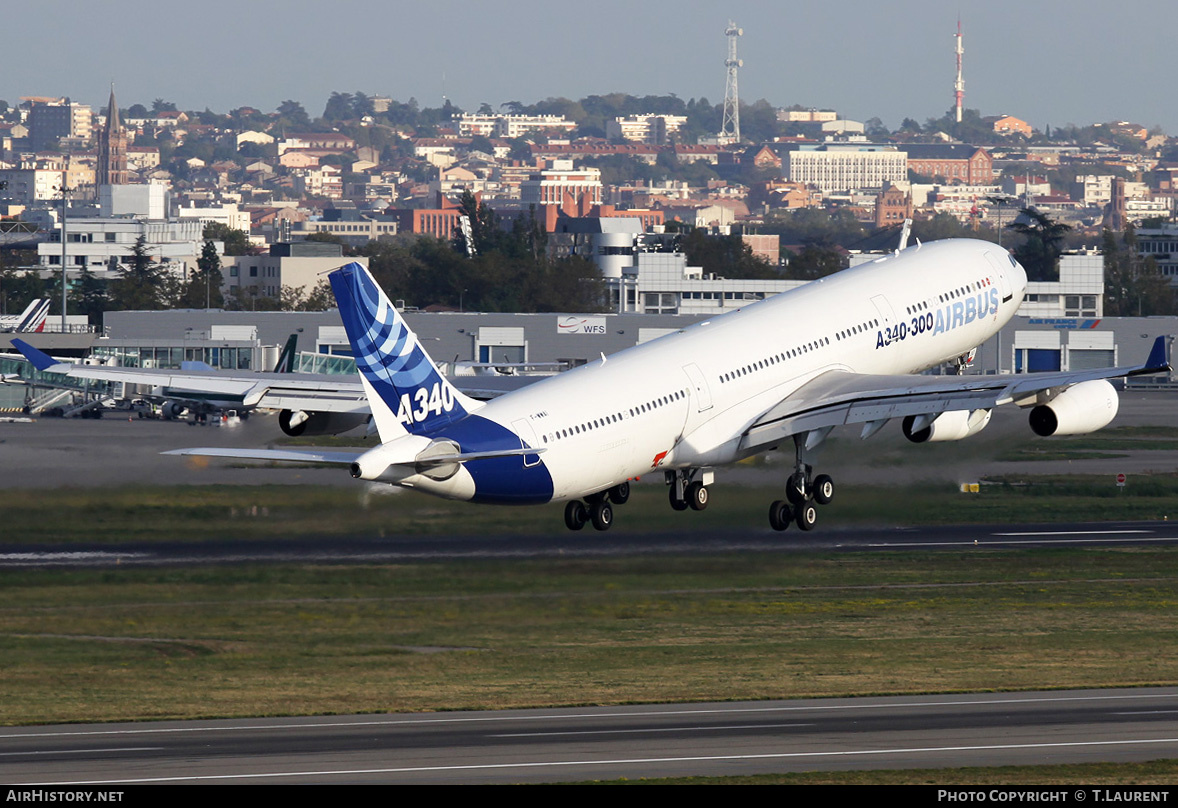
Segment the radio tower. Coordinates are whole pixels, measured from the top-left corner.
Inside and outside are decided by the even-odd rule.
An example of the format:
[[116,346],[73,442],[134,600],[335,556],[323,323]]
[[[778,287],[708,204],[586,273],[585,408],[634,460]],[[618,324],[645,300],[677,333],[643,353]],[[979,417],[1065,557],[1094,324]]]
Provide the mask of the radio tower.
[[956,117],[956,122],[961,124],[962,118],[963,106],[964,84],[962,73],[962,64],[963,48],[960,16],[957,25],[957,32],[955,36],[956,43],[955,47],[956,55],[956,79],[954,85],[954,89]]
[[727,74],[723,115],[720,137],[721,142],[739,142],[741,138],[740,132],[738,82],[737,72],[742,63],[737,57],[737,40],[743,33],[742,29],[736,27],[735,22],[729,21],[725,33],[728,38],[728,54],[726,62]]

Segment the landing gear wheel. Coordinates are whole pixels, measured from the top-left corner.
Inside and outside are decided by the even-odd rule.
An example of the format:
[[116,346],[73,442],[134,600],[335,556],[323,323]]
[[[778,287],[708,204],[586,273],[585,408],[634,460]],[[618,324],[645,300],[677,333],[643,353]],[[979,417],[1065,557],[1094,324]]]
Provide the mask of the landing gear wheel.
[[794,506],[794,518],[799,528],[804,531],[808,531],[813,529],[817,520],[817,507],[811,500]]
[[788,479],[786,490],[787,500],[792,504],[797,505],[803,503],[808,499],[805,475],[800,473],[796,473]]
[[615,504],[621,505],[626,503],[630,496],[630,483],[626,481],[608,490],[609,500]]
[[776,531],[783,531],[788,528],[792,519],[791,509],[789,503],[781,500],[777,500],[772,503],[769,510],[769,518],[770,526]]
[[612,524],[613,518],[612,507],[609,502],[603,500],[593,505],[591,512],[591,520],[595,529],[599,531],[604,531],[609,529]]
[[818,504],[823,505],[829,504],[833,500],[834,490],[834,486],[833,479],[828,475],[823,474],[815,477],[813,484],[813,493],[814,499]]
[[688,503],[685,499],[681,499],[676,496],[676,485],[670,486],[669,497],[671,508],[677,511],[681,511],[685,510],[689,507]]
[[581,501],[575,500],[567,503],[565,509],[564,516],[566,527],[573,531],[581,530],[587,522],[589,518],[589,514],[584,504]]
[[697,481],[690,484],[685,492],[687,501],[692,509],[698,511],[705,510],[708,504],[709,492],[702,482]]

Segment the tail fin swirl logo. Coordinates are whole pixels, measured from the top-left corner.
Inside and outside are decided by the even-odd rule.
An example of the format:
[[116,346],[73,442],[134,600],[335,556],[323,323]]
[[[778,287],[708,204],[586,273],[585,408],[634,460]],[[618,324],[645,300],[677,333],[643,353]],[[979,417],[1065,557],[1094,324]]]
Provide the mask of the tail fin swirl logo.
[[415,434],[427,434],[467,415],[466,399],[444,378],[421,347],[416,337],[365,268],[355,262],[332,272],[329,276],[345,328],[352,346],[358,369],[370,386],[405,429]]

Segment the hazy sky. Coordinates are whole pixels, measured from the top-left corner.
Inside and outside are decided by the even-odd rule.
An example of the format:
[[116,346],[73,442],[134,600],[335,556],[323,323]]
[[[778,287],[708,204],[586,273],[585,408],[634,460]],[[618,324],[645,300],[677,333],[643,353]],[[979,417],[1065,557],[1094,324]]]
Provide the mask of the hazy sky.
[[960,12],[965,36],[965,105],[988,115],[1006,113],[1039,127],[1126,119],[1178,135],[1173,39],[1178,7],[1172,0],[1022,0],[964,0],[959,3],[918,0],[812,2],[808,0],[733,0],[729,2],[632,0],[478,2],[473,0],[341,0],[334,2],[239,0],[41,0],[30,2],[3,1],[0,10],[7,34],[0,62],[0,98],[12,104],[24,95],[67,95],[80,102],[103,107],[113,80],[121,107],[163,98],[185,109],[229,110],[247,104],[271,112],[286,98],[301,102],[312,116],[320,115],[331,91],[359,91],[437,107],[445,96],[468,111],[481,104],[610,93],[669,94],[721,102],[725,89],[726,23],[731,18],[741,27],[739,87],[742,100],[834,108],[845,117],[861,121],[877,116],[894,129],[904,117],[937,118],[952,106],[953,35]]

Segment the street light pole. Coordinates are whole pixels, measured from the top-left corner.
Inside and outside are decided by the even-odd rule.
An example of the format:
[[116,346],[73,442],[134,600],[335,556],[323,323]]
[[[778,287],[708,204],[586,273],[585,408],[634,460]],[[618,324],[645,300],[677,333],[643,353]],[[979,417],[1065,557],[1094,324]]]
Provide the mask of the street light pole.
[[61,189],[62,195],[62,212],[61,229],[62,251],[62,298],[61,331],[64,335],[67,331],[67,223],[69,163],[71,157],[67,154]]

